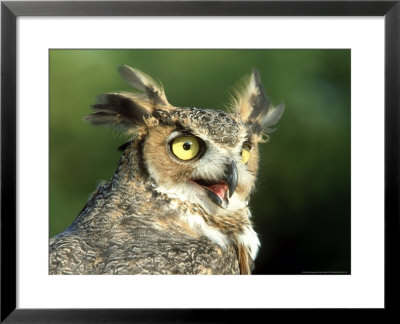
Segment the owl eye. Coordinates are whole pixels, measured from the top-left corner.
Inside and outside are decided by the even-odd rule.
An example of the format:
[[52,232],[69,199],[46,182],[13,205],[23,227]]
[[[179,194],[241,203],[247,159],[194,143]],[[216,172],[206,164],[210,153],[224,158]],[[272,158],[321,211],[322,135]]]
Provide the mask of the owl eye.
[[192,136],[180,136],[182,137],[175,138],[170,145],[171,151],[178,159],[186,161],[193,159],[199,155],[201,147],[199,146],[201,145],[199,141],[196,137]]
[[242,160],[240,161],[244,164],[248,164],[247,163],[250,157],[251,145],[246,143],[245,143],[242,148],[241,154]]

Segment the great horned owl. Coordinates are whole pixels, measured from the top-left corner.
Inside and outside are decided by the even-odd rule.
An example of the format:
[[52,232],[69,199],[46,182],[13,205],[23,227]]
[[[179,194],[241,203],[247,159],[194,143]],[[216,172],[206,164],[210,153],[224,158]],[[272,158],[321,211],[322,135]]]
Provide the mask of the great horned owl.
[[137,90],[133,93],[123,92],[103,94],[93,107],[94,112],[85,118],[94,125],[107,125],[118,129],[130,135],[130,140],[119,148],[123,151],[119,165],[111,180],[100,185],[71,225],[63,232],[50,240],[49,270],[51,274],[250,274],[260,243],[250,221],[251,215],[248,205],[250,195],[255,185],[259,158],[258,143],[263,142],[283,113],[283,105],[272,107],[261,82],[259,73],[254,69],[246,86],[235,94],[230,113],[208,109],[175,107],[168,102],[162,87],[146,74],[127,66],[121,66],[120,72],[129,85]]

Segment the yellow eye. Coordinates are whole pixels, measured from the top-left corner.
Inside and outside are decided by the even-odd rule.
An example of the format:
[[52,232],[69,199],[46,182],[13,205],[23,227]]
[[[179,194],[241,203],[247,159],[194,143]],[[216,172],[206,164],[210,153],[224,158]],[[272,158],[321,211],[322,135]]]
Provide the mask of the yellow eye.
[[195,137],[191,136],[184,136],[174,139],[171,145],[171,150],[173,154],[177,157],[182,160],[190,160],[194,158],[199,154],[200,148],[199,142]]
[[251,146],[247,144],[244,144],[242,150],[241,154],[242,158],[241,162],[244,164],[248,164],[247,163],[250,157],[250,154]]

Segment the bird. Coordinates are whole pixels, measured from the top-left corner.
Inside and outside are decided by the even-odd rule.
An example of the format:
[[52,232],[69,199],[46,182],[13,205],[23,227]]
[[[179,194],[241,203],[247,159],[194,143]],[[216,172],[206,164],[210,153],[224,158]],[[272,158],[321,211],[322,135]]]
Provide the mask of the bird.
[[259,168],[259,144],[268,141],[284,111],[284,105],[273,106],[264,89],[259,72],[255,67],[251,73],[233,93],[231,103],[223,110],[188,107],[176,107],[169,103],[162,84],[138,69],[123,65],[118,68],[121,75],[133,90],[129,92],[111,92],[99,96],[92,107],[92,113],[83,118],[93,125],[107,126],[126,135],[128,140],[120,146],[121,156],[117,169],[110,180],[102,182],[90,196],[89,200],[75,219],[64,231],[49,240],[49,274],[148,274],[207,275],[228,274],[247,275],[252,273],[260,244],[259,235],[255,232],[249,205],[250,195],[254,190]]

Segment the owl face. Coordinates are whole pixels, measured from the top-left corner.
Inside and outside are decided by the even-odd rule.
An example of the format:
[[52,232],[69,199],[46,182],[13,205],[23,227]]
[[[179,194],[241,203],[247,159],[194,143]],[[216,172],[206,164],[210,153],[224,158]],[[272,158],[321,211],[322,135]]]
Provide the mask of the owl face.
[[147,122],[148,127],[143,149],[144,161],[151,177],[152,177],[157,185],[157,190],[201,206],[212,214],[219,213],[223,210],[232,210],[245,207],[251,191],[254,185],[258,164],[257,138],[252,133],[251,125],[243,121],[238,114],[230,114],[220,111],[195,108],[175,108],[172,112],[157,110]]

